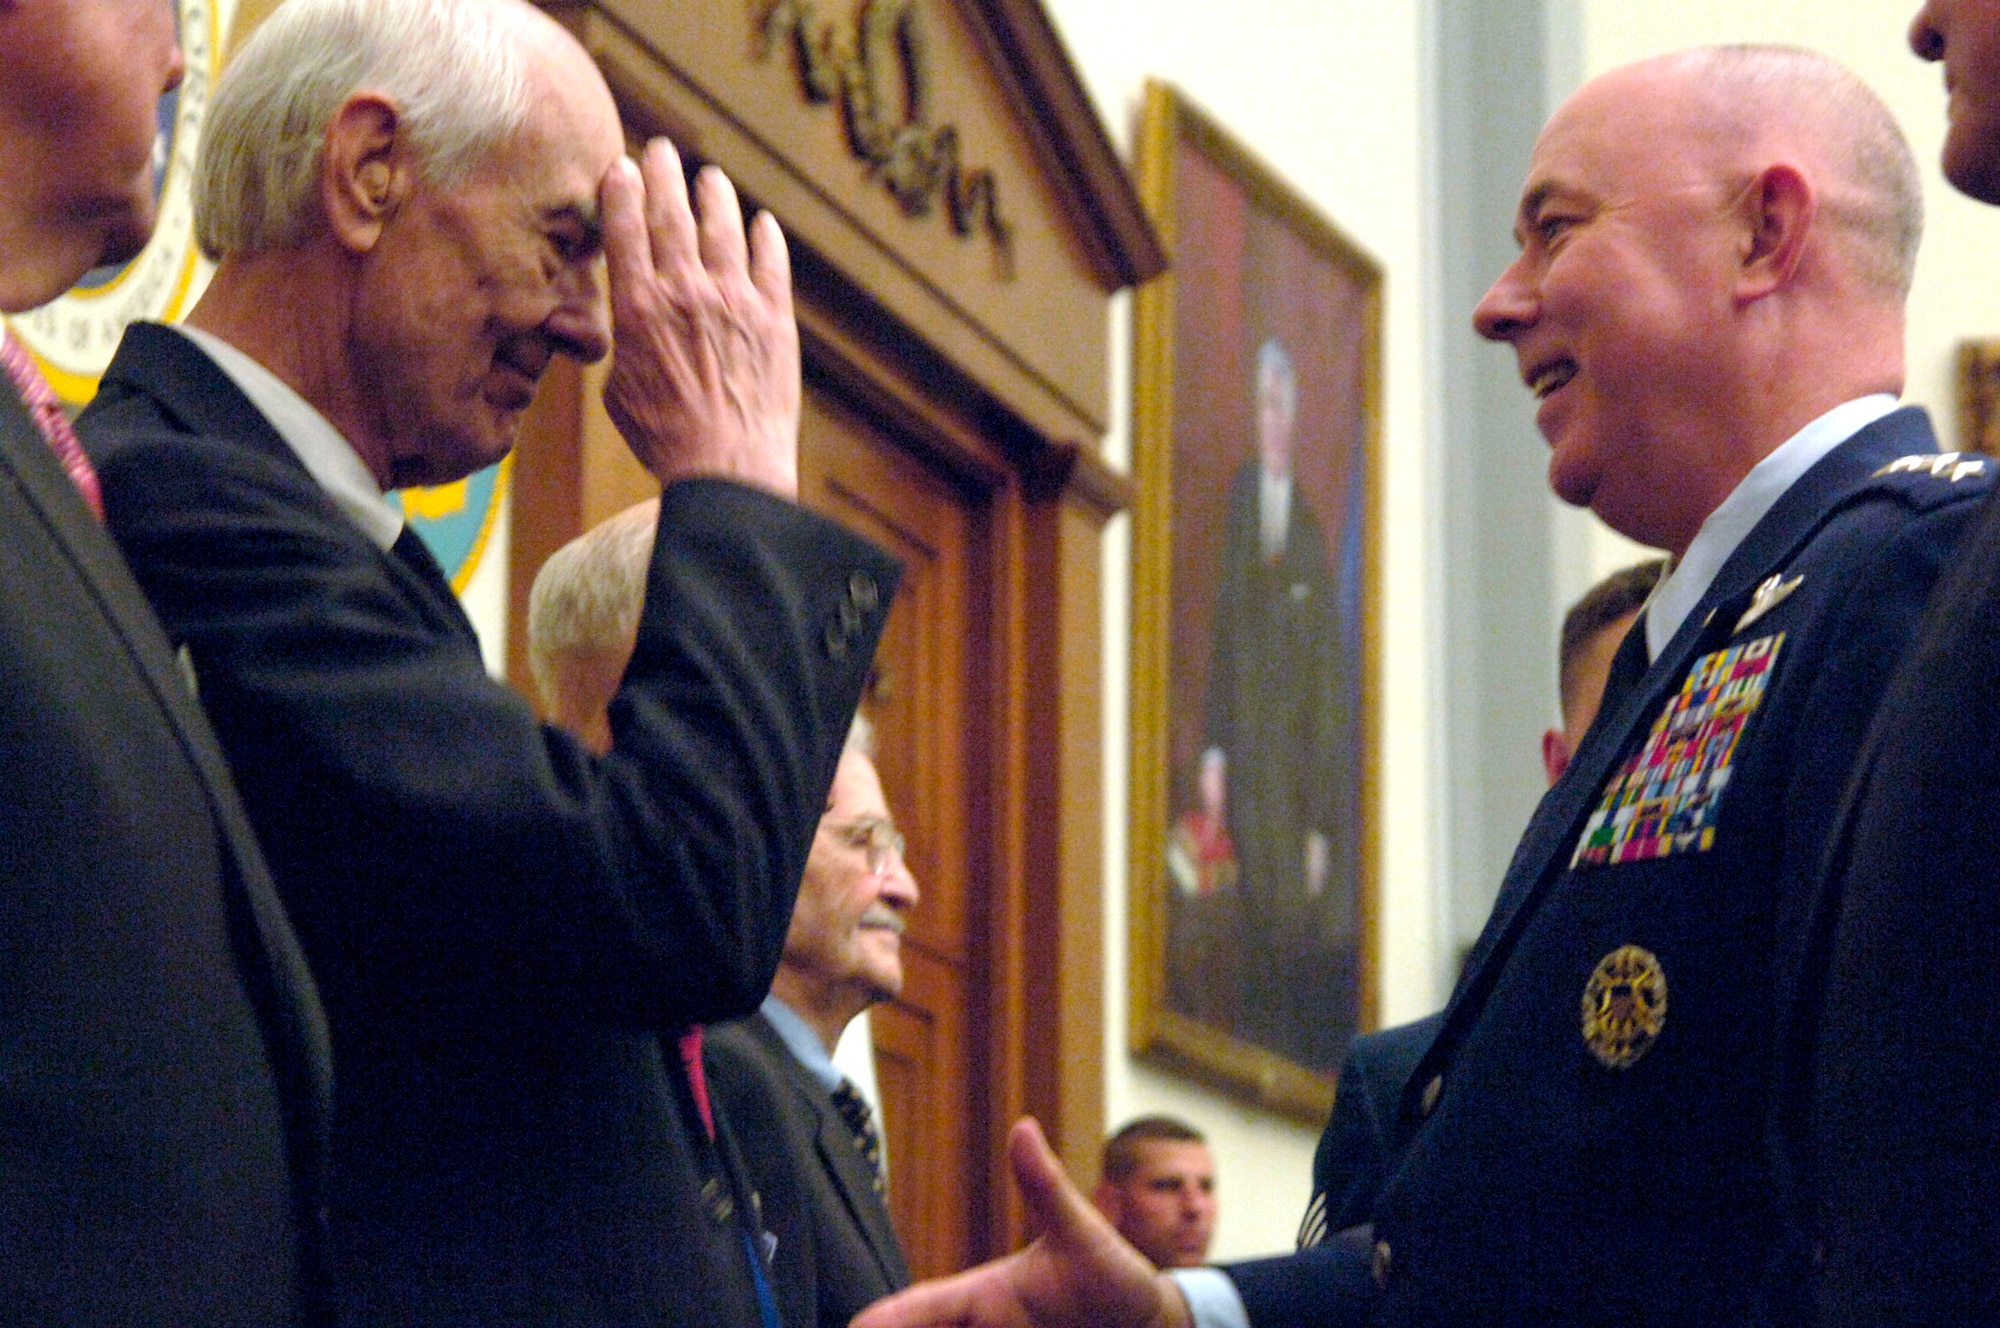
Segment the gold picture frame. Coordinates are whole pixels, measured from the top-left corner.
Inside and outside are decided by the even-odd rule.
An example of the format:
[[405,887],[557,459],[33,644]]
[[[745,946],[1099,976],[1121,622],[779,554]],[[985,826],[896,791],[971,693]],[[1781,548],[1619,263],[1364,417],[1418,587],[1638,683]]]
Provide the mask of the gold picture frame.
[[1966,339],[1958,345],[1959,450],[2000,456],[2000,339]]
[[1130,1032],[1133,1051],[1316,1125],[1326,1117],[1337,1067],[1353,1034],[1376,1023],[1382,274],[1377,263],[1177,89],[1154,80],[1146,89],[1137,171],[1142,195],[1172,254],[1172,270],[1140,290],[1135,302],[1133,590],[1130,865]]

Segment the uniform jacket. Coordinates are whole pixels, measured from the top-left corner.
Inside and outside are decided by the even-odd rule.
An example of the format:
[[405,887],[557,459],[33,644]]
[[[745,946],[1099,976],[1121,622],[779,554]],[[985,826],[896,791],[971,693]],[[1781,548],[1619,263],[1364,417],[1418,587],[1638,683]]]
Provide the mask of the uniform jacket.
[[300,1322],[309,1288],[317,1200],[310,1189],[330,1110],[327,1034],[316,993],[210,731],[142,594],[8,382],[0,381],[0,1123],[0,1320],[12,1325],[155,1324],[266,1325]]
[[873,1189],[870,1171],[855,1144],[853,1134],[825,1088],[788,1049],[772,1025],[761,1014],[710,1030],[706,1055],[717,1102],[747,1160],[747,1166],[761,1196],[763,1219],[777,1241],[773,1260],[780,1309],[786,1328],[842,1328],[867,1305],[910,1284],[908,1269],[884,1201]]
[[207,706],[321,983],[340,1067],[330,1182],[336,1290],[344,1323],[421,1324],[756,1324],[743,1202],[698,1123],[674,1046],[656,1033],[753,1010],[774,973],[805,857],[897,574],[888,558],[794,505],[724,482],[686,482],[666,491],[634,657],[610,713],[615,752],[596,759],[485,673],[473,632],[441,572],[409,531],[386,553],[336,509],[265,420],[200,350],[170,329],[131,328],[82,427],[102,476],[110,525],[173,639],[187,646]]
[[1443,1018],[1438,1014],[1397,1026],[1355,1037],[1340,1070],[1333,1108],[1316,1148],[1314,1163],[1314,1195],[1301,1231],[1301,1245],[1318,1243],[1318,1238],[1368,1223],[1384,1180],[1396,1161],[1397,1120],[1404,1091],[1415,1067],[1435,1039]]
[[[1798,970],[1807,902],[1859,744],[1929,591],[1990,480],[1985,467],[1896,468],[1890,463],[1936,446],[1921,411],[1901,410],[1859,432],[1800,477],[1734,551],[1695,610],[1649,668],[1636,631],[1615,660],[1603,708],[1572,764],[1532,817],[1434,1043],[1405,1090],[1397,1131],[1405,1154],[1376,1207],[1371,1271],[1377,1321],[1387,1324],[1734,1324],[1753,1314],[1782,1214],[1767,1141],[1774,1034]],[[1236,1277],[1257,1325],[1316,1315],[1335,1323],[1359,1301],[1352,1259],[1315,1278],[1287,1265],[1253,1265]]]
[[1823,993],[1809,986],[1799,1006],[1786,1082],[1788,1140],[1797,1146],[1808,1234],[1816,1251],[1818,1322],[1858,1327],[2000,1323],[2000,1073],[1994,1046],[2000,1018],[2000,508],[1989,498],[1935,594],[1878,719],[1843,817],[1814,935],[1826,977]]

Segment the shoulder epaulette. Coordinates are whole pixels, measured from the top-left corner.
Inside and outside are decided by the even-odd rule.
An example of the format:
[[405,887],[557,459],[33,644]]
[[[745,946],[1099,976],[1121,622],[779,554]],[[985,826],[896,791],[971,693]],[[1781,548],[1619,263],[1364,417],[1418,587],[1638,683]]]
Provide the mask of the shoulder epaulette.
[[1982,473],[1993,464],[1992,459],[1982,455],[1957,452],[1908,455],[1886,464],[1874,472],[1873,479],[1900,473],[1924,473],[1951,483]]
[[1923,509],[1984,493],[2000,476],[2000,462],[1992,457],[1970,452],[1916,453],[1899,458],[1884,465],[1872,474],[1863,491],[1888,492]]

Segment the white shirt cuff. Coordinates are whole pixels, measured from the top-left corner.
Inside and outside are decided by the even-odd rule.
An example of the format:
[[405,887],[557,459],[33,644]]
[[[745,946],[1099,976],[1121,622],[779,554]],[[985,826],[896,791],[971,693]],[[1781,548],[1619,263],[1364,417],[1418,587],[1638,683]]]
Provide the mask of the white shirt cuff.
[[1250,1328],[1246,1307],[1233,1283],[1225,1273],[1215,1268],[1171,1269],[1168,1275],[1176,1282],[1188,1302],[1195,1328]]

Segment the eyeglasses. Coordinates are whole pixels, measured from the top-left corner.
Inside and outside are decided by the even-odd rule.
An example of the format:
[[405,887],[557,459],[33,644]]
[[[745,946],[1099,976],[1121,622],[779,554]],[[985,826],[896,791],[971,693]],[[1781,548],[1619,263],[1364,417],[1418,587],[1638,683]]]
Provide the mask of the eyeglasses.
[[823,824],[823,828],[835,834],[852,847],[864,850],[869,874],[880,876],[888,870],[891,856],[902,858],[906,845],[905,836],[887,819],[876,817],[864,817],[851,822]]

